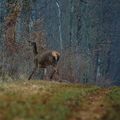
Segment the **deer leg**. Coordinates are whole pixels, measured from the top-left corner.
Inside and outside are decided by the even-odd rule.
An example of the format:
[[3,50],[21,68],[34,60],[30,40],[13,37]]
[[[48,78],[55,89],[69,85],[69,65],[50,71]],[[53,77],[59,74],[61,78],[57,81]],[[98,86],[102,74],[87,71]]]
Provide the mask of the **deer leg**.
[[53,79],[55,73],[57,72],[57,69],[58,68],[54,67],[53,71],[50,77],[50,79]]
[[44,75],[45,77],[47,73],[47,69],[45,68],[44,68]]
[[44,68],[44,77],[42,78],[47,79],[47,70],[48,69]]
[[37,68],[38,67],[35,67],[29,77],[28,80],[30,80],[35,72],[36,72]]

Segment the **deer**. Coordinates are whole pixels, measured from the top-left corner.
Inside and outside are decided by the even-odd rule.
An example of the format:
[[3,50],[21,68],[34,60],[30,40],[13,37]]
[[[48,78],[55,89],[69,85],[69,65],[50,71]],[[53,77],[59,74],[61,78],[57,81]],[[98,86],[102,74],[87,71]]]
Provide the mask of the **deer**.
[[50,79],[53,79],[54,74],[58,72],[57,67],[57,65],[61,55],[60,52],[53,50],[45,50],[40,53],[38,52],[36,42],[28,41],[31,46],[33,47],[34,59],[34,68],[28,79],[29,81],[35,73],[38,68],[43,68],[44,70],[44,74],[46,74],[46,69],[48,66],[52,66],[53,67],[53,71],[51,75],[50,74]]

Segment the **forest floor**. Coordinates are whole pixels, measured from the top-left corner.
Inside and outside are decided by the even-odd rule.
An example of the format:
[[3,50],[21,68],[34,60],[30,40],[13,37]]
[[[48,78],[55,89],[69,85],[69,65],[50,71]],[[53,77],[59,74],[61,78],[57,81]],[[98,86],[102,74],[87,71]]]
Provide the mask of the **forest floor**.
[[88,85],[73,84],[53,82],[54,81],[38,81],[33,80],[29,81],[25,81],[7,82],[1,82],[0,85],[0,120],[120,120],[120,87],[106,88],[102,88],[94,86]]

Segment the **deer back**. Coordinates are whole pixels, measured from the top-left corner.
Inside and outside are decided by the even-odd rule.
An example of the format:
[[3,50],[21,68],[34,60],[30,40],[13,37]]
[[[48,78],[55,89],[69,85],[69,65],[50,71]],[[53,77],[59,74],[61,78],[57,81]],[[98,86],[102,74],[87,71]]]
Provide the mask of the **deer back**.
[[41,54],[38,54],[36,57],[38,60],[39,67],[43,67],[44,68],[50,65],[54,65],[52,66],[56,65],[59,59],[60,55],[60,53],[56,51],[47,51]]

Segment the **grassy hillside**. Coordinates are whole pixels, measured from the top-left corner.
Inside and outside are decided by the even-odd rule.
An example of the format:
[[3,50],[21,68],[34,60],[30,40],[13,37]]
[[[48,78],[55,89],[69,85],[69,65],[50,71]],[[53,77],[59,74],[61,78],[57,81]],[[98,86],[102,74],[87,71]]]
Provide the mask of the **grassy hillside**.
[[120,118],[119,116],[120,112],[120,88],[113,88],[109,89],[99,88],[94,86],[71,84],[53,82],[35,81],[29,81],[31,82],[25,81],[18,81],[16,82],[1,83],[0,86],[0,120],[119,120]]

